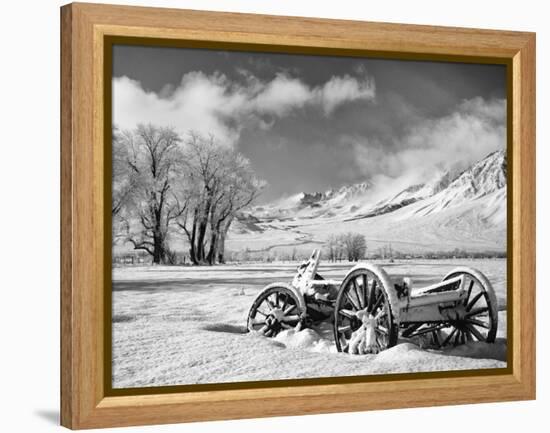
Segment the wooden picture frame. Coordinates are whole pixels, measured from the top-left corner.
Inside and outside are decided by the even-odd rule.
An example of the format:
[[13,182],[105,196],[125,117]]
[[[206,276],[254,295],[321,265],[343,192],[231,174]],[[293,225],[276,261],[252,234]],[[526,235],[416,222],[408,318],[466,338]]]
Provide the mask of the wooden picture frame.
[[[61,7],[61,421],[61,425],[74,429],[335,412],[534,399],[535,395],[535,37],[533,33],[256,15],[76,3]],[[405,59],[438,60],[505,64],[508,68],[508,125],[509,179],[508,228],[509,258],[508,291],[512,312],[509,316],[509,368],[497,373],[480,371],[475,374],[418,374],[385,376],[375,380],[310,381],[296,386],[288,381],[273,386],[268,382],[246,387],[199,387],[183,392],[160,392],[154,387],[147,393],[112,393],[105,372],[110,346],[105,334],[108,309],[104,290],[109,258],[104,247],[110,228],[105,168],[110,156],[104,152],[105,119],[111,113],[104,103],[106,85],[104,75],[109,45],[105,41],[126,37],[148,38],[156,44],[179,40],[183,46],[214,47],[285,52],[360,55]]]

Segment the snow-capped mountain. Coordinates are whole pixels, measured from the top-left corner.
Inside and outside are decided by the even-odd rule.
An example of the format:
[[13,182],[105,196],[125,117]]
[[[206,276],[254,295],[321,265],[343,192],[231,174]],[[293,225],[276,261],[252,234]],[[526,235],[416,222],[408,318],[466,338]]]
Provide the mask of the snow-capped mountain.
[[369,181],[356,184],[343,186],[338,189],[330,189],[324,192],[315,192],[313,193],[303,192],[294,197],[298,199],[294,203],[300,207],[319,207],[328,205],[337,206],[341,204],[345,204],[350,201],[360,199],[369,194],[373,185]]
[[368,182],[363,182],[355,184],[343,186],[337,189],[330,189],[324,192],[303,192],[277,200],[271,203],[253,208],[249,213],[253,215],[270,219],[276,218],[295,217],[306,217],[329,216],[335,213],[352,212],[358,209],[356,203],[361,203],[367,200],[372,188],[372,184]]
[[380,201],[367,213],[357,217],[371,217],[391,212],[422,200],[425,205],[416,210],[418,215],[426,215],[459,205],[465,201],[477,199],[491,193],[504,189],[506,185],[506,156],[504,151],[495,151],[476,163],[466,170],[458,174],[448,171],[430,181],[425,184],[412,185],[389,199]]
[[445,188],[433,195],[427,204],[417,211],[418,215],[427,215],[451,207],[458,206],[465,202],[472,201],[500,191],[505,190],[506,182],[507,165],[505,153],[502,151],[498,151],[492,153],[460,174]]
[[325,197],[329,200],[335,202],[339,202],[345,200],[353,199],[358,197],[362,197],[366,194],[370,192],[372,188],[372,184],[368,182],[363,182],[357,184],[346,186],[342,186],[341,188],[334,190],[333,189],[329,190],[325,193]]
[[347,231],[355,231],[365,234],[368,243],[384,245],[389,241],[405,250],[436,250],[462,248],[469,250],[486,249],[503,251],[506,241],[506,179],[507,167],[505,151],[496,151],[462,171],[451,170],[435,174],[434,178],[423,184],[414,184],[384,197],[383,190],[392,189],[390,185],[373,185],[369,181],[322,192],[304,192],[252,209],[238,218],[233,229],[233,244],[239,248],[253,241],[254,246],[265,246],[269,249],[294,245],[322,245],[330,234]]

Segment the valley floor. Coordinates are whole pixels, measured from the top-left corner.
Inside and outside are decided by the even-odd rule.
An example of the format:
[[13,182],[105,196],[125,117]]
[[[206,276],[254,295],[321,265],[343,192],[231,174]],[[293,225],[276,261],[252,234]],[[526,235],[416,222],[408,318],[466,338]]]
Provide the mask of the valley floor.
[[[474,343],[445,351],[423,350],[416,344],[400,341],[398,345],[377,355],[349,355],[335,352],[330,323],[317,329],[307,329],[299,332],[287,331],[272,339],[246,332],[246,318],[252,302],[263,286],[274,281],[290,281],[297,263],[279,263],[217,266],[211,267],[179,267],[157,266],[115,268],[113,272],[113,387],[120,388],[301,378],[366,375],[391,373],[489,368],[502,368],[506,366],[506,261],[502,259],[481,260],[442,260],[379,262],[392,277],[411,276],[417,288],[440,281],[444,275],[458,265],[472,266],[485,273],[495,288],[499,303],[499,323],[498,338],[496,344]],[[319,273],[327,278],[341,279],[353,265],[349,263],[325,264],[320,266]]]

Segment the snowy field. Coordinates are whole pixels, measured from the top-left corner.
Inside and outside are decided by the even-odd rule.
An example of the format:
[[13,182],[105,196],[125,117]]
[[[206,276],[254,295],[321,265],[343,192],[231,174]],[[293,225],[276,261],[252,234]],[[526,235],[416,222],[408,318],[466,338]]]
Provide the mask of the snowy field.
[[[115,268],[113,272],[113,387],[118,388],[301,378],[367,375],[390,373],[455,370],[506,367],[506,261],[501,259],[486,260],[442,260],[379,262],[392,277],[412,276],[415,287],[421,287],[438,281],[455,266],[464,265],[475,267],[485,273],[495,288],[499,304],[499,326],[496,344],[474,343],[444,351],[423,350],[419,341],[399,341],[398,345],[377,355],[351,355],[335,352],[331,324],[317,329],[307,329],[299,332],[286,331],[271,339],[245,332],[247,313],[254,299],[263,286],[271,282],[291,280],[296,264],[281,263],[200,267],[180,267],[158,266]],[[353,265],[348,263],[326,264],[320,266],[319,273],[326,278],[341,279]]]

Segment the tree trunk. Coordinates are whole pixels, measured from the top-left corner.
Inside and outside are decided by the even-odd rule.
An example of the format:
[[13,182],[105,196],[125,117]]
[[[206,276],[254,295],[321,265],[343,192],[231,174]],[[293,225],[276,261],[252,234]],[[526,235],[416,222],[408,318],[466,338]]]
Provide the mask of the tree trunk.
[[[211,236],[210,247],[207,259],[210,265],[215,264],[215,262],[222,263],[219,259],[220,257],[219,253],[220,249],[220,243],[222,238],[224,238],[224,235],[222,227],[225,219],[220,219],[211,224]],[[221,256],[223,261],[223,250]],[[223,240],[222,242],[222,250],[223,248]]]
[[211,227],[210,246],[206,259],[209,265],[211,265],[215,264],[218,239],[217,231]]
[[221,232],[218,238],[217,255],[217,259],[218,263],[223,264],[225,263],[224,251],[225,245],[225,233]]
[[165,263],[166,259],[166,252],[164,240],[164,235],[160,232],[154,234],[153,239],[153,264],[160,264]]
[[205,204],[205,208],[199,213],[200,217],[198,224],[197,251],[197,260],[200,264],[204,264],[206,259],[205,248],[205,239],[208,226],[208,222],[210,211],[212,199],[209,193],[207,197]]
[[162,209],[162,205],[163,201],[161,198],[159,206],[154,208],[152,214],[154,219],[153,240],[153,264],[160,264],[165,262],[166,255],[165,246],[165,235],[161,227]]
[[198,211],[196,207],[193,214],[193,222],[191,236],[189,240],[190,246],[189,255],[190,253],[190,258],[191,262],[195,265],[198,265],[196,246],[195,242],[196,238],[197,218]]
[[234,217],[230,216],[225,222],[219,233],[218,237],[217,248],[217,255],[218,263],[222,264],[225,263],[225,242],[230,226]]

